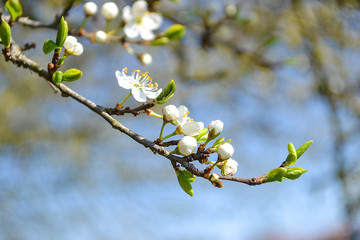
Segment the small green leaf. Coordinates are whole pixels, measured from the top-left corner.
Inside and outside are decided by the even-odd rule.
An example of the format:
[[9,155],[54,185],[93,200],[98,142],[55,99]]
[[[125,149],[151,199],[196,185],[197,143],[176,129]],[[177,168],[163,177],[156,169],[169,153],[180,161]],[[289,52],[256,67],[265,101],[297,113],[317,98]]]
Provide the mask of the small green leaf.
[[287,172],[288,171],[284,168],[280,167],[281,168],[276,168],[269,171],[267,175],[267,179],[266,182],[271,182],[276,181],[281,182],[283,178]]
[[54,49],[58,47],[57,44],[53,41],[49,39],[45,41],[43,47],[43,51],[46,55],[47,54],[53,51]]
[[225,138],[223,137],[219,138],[214,142],[214,143],[212,147],[212,148],[216,148],[217,149],[225,140]]
[[309,141],[305,143],[296,150],[297,156],[297,158],[301,158],[300,157],[310,146],[313,142],[313,140],[312,140],[310,141]]
[[59,24],[58,29],[56,40],[56,45],[57,43],[58,47],[62,47],[68,35],[68,25],[64,18],[65,17],[62,17]]
[[10,45],[11,35],[11,29],[8,23],[3,19],[2,20],[0,28],[0,36],[3,44],[7,49]]
[[156,99],[156,101],[158,104],[162,104],[168,101],[174,94],[176,89],[175,83],[172,79],[167,86],[160,94]]
[[290,142],[288,145],[288,149],[289,153],[294,155],[297,156],[295,146],[294,147],[293,143]]
[[65,72],[62,79],[64,80],[62,81],[72,82],[77,80],[81,78],[82,74],[83,73],[79,70],[74,68],[72,69],[70,69],[66,71]]
[[289,167],[287,166],[294,165],[296,163],[297,159],[297,158],[294,154],[290,153],[290,155],[289,153],[286,159],[284,167]]
[[197,139],[198,144],[199,143],[203,143],[206,142],[208,138],[208,134],[205,134],[205,135]]
[[180,24],[175,24],[171,26],[165,31],[164,36],[168,38],[169,40],[174,41],[172,40],[177,40],[181,39],[183,35],[184,35],[186,31],[186,27]]
[[183,171],[180,170],[176,172],[178,181],[181,187],[188,195],[193,196],[193,190],[190,182],[189,179]]
[[162,37],[155,39],[150,42],[151,45],[155,46],[159,46],[167,44],[169,41],[170,40],[166,37]]
[[287,172],[284,176],[284,178],[292,180],[294,180],[298,178],[303,174],[309,170],[306,170],[300,167],[293,167],[288,169],[287,168]]
[[52,81],[55,83],[61,83],[63,80],[63,73],[60,71],[55,72],[52,76]]
[[204,129],[200,130],[198,135],[194,137],[197,139],[197,140],[201,138],[202,137],[207,134],[208,130],[207,128],[202,128]]
[[195,175],[194,175],[190,172],[186,170],[178,170],[182,172],[183,175],[184,173],[185,178],[186,176],[189,181],[190,182],[194,182],[195,180]]
[[12,21],[16,20],[22,13],[22,7],[19,0],[7,0],[5,4],[5,9],[9,12]]

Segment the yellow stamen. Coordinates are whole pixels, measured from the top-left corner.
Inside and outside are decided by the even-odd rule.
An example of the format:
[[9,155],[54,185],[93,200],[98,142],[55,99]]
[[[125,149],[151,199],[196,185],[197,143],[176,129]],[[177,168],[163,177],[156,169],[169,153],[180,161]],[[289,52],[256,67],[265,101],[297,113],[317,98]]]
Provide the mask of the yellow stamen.
[[147,86],[151,88],[155,86],[153,84],[149,84],[149,85]]
[[140,73],[140,70],[133,70],[133,72],[137,72]]
[[127,74],[127,67],[126,66],[123,70],[125,71],[123,72]]

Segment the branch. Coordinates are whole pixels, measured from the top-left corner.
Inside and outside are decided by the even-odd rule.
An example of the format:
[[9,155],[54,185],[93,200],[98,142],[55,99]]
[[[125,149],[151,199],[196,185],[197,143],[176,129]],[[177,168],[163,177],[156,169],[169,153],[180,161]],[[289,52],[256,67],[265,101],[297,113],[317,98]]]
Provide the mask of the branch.
[[[127,128],[109,114],[109,109],[99,105],[84,97],[62,83],[58,84],[54,84],[51,80],[51,75],[34,61],[26,57],[21,51],[19,46],[13,42],[9,51],[3,50],[3,54],[6,61],[9,61],[18,66],[32,71],[36,73],[56,89],[62,93],[62,96],[67,96],[72,98],[85,106],[103,118],[114,128],[128,136],[146,148],[149,148],[152,152],[157,153],[173,162],[178,163],[193,174],[199,177],[209,179],[209,172],[197,169],[194,164],[190,163],[195,160],[204,158],[203,154],[195,154],[194,156],[180,157],[170,154],[164,147],[157,144],[134,132]],[[259,185],[265,183],[266,179],[266,175],[262,175],[262,176],[250,178],[243,178],[231,176],[219,176],[219,179],[238,182],[250,185]],[[142,105],[137,108],[141,109],[145,106],[150,106],[153,102]],[[134,111],[135,108],[126,110],[127,111]],[[165,147],[169,143],[164,143]],[[172,144],[173,142],[168,142]]]

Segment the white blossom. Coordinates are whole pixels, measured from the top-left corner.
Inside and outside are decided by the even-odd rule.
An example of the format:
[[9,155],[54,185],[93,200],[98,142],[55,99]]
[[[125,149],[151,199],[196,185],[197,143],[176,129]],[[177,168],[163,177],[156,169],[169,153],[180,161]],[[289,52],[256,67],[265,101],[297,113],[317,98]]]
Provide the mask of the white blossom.
[[117,17],[119,12],[119,10],[117,6],[114,2],[108,2],[104,3],[101,9],[101,13],[104,18],[108,21],[110,21]]
[[159,90],[157,83],[152,83],[152,78],[148,75],[147,71],[146,73],[140,72],[140,70],[133,70],[132,74],[128,76],[127,74],[126,76],[127,70],[127,68],[124,68],[121,72],[117,70],[115,73],[115,75],[118,81],[119,86],[126,89],[131,89],[131,92],[137,102],[145,102],[147,98],[152,99],[156,98],[161,92],[162,91],[161,87]]
[[191,154],[196,150],[197,146],[197,140],[193,137],[189,136],[185,136],[179,141],[178,146],[178,150],[181,155],[186,156],[190,155]]
[[163,18],[159,14],[150,12],[148,10],[147,2],[143,0],[139,0],[133,3],[133,7],[125,6],[122,11],[123,19],[125,21],[124,32],[128,38],[135,38],[139,36],[145,40],[153,40],[155,37],[153,31],[159,28]]
[[95,36],[95,42],[100,43],[105,43],[107,39],[107,35],[104,31],[100,30],[98,31],[96,31]]
[[67,37],[63,45],[64,48],[67,55],[74,55],[78,56],[82,54],[83,52],[83,47],[81,43],[77,42],[77,39],[75,37],[71,36],[67,36]]
[[230,158],[231,159],[226,160],[222,166],[221,170],[221,174],[225,176],[230,175],[231,175],[231,176],[235,174],[237,170],[238,164],[236,161]]
[[172,123],[176,121],[179,117],[179,111],[177,107],[173,105],[168,105],[162,109],[163,119],[166,122],[172,122]]
[[205,127],[204,126],[203,122],[196,122],[192,119],[188,117],[189,112],[187,107],[186,107],[183,105],[182,105],[178,107],[179,113],[179,117],[176,122],[177,123],[174,124],[179,126],[182,133],[187,136],[196,136],[199,132],[201,130]]
[[97,6],[96,3],[92,2],[88,2],[83,5],[83,10],[86,16],[86,17],[90,17],[96,14],[97,10]]
[[222,161],[226,160],[232,157],[234,150],[233,146],[229,143],[225,143],[221,145],[220,145],[217,150],[219,159]]
[[224,125],[224,123],[222,121],[218,120],[214,121],[212,121],[208,126],[209,134],[209,138],[212,139],[213,139],[220,135],[223,129]]

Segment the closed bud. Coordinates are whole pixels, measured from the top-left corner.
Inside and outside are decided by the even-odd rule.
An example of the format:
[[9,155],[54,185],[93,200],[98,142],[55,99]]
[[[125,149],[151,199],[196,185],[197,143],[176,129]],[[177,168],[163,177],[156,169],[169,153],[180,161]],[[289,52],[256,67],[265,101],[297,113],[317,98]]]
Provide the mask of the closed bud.
[[214,121],[213,121],[208,125],[209,135],[209,139],[213,139],[220,135],[223,129],[224,125],[224,123],[222,121],[218,120]]
[[231,158],[234,152],[234,150],[233,146],[229,143],[225,143],[221,145],[220,145],[217,150],[218,154],[218,161],[223,161],[228,159]]
[[117,17],[119,12],[119,10],[117,6],[114,2],[108,2],[104,3],[101,9],[101,13],[104,18],[108,21],[110,21]]
[[150,65],[152,62],[152,56],[148,53],[141,53],[143,54],[138,54],[137,56],[142,65]]
[[163,119],[166,123],[170,122],[174,124],[179,117],[179,111],[177,107],[173,105],[168,105],[162,109]]
[[235,174],[237,170],[238,164],[236,161],[230,158],[231,159],[226,160],[222,166],[221,170],[221,174],[225,176],[230,175],[231,175],[231,176]]
[[210,181],[213,182],[217,182],[219,179],[219,175],[215,173],[212,173],[210,176]]
[[96,3],[92,2],[88,2],[83,5],[83,10],[85,14],[86,17],[90,17],[96,14],[97,10],[97,6]]
[[178,150],[181,155],[185,156],[189,156],[190,154],[194,153],[197,147],[197,140],[193,137],[189,136],[185,136],[179,141],[178,146]]
[[95,36],[95,42],[98,43],[105,43],[107,39],[107,35],[104,31],[98,30],[100,31],[96,31]]

